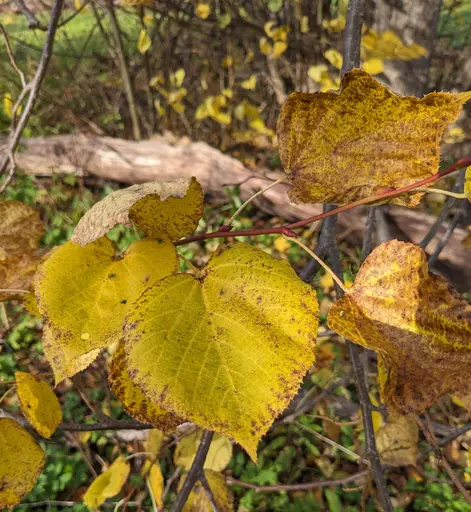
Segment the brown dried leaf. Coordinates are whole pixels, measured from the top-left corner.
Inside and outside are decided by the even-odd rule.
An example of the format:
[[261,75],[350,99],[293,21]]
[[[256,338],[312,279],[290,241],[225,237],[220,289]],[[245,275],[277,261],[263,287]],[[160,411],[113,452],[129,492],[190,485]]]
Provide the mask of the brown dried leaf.
[[132,206],[138,201],[148,195],[157,195],[160,201],[163,202],[170,198],[184,198],[192,185],[198,182],[193,178],[182,178],[173,182],[160,182],[156,181],[142,184],[134,185],[125,189],[113,192],[97,203],[82,217],[75,229],[71,241],[72,241],[84,246],[107,234],[115,225],[120,224],[129,225],[129,212]]
[[418,428],[413,416],[396,415],[392,414],[386,424],[380,428],[376,434],[376,444],[382,463],[397,467],[407,465],[415,465],[416,460],[418,453]]
[[444,394],[471,391],[471,306],[452,289],[443,278],[429,273],[424,251],[415,245],[394,240],[378,246],[364,262],[351,288],[333,305],[328,318],[329,326],[343,336],[380,354],[380,362],[384,367],[380,383],[383,402],[403,413],[420,413]]
[[[441,92],[428,94],[424,98],[404,97],[396,95],[364,71],[356,69],[346,74],[342,80],[340,92],[312,93],[293,93],[283,105],[278,121],[277,130],[281,161],[294,186],[289,193],[291,201],[301,203],[327,203],[344,204],[373,195],[385,187],[399,188],[436,174],[439,162],[439,142],[447,126],[457,119],[463,104],[471,97],[471,93],[456,94]],[[407,206],[416,206],[423,195],[419,193],[395,198],[394,203]]]

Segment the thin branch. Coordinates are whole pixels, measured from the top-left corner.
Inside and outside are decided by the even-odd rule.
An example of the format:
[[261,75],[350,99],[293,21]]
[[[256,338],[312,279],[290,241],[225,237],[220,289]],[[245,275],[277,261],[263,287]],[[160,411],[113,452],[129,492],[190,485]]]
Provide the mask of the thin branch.
[[0,187],[0,193],[4,191],[6,187],[11,180],[15,171],[14,158],[14,154],[17,148],[22,134],[26,126],[37,100],[38,94],[46,73],[52,53],[55,36],[59,19],[63,8],[64,0],[55,0],[52,9],[44,45],[37,70],[32,80],[25,89],[30,85],[30,93],[24,110],[21,115],[17,125],[12,132],[9,138],[6,154],[0,166],[0,175],[4,174],[10,165],[8,173],[4,181]]
[[12,66],[17,73],[19,75],[22,87],[25,88],[26,86],[26,81],[25,76],[23,72],[19,67],[15,60],[9,39],[6,31],[2,24],[0,24],[0,29],[2,33],[4,38],[8,56],[9,56],[10,62]]
[[23,0],[15,0],[15,3],[21,13],[27,18],[29,26],[29,28],[38,28],[40,27],[40,23],[39,21],[34,14],[26,5]]
[[414,190],[414,192],[416,191],[428,193],[433,193],[447,196],[452,197],[459,199],[463,199],[467,196],[463,193],[454,192],[442,189],[428,187],[420,187]]
[[229,485],[236,485],[245,488],[254,490],[257,492],[278,492],[282,491],[289,492],[304,491],[318,488],[329,487],[334,487],[338,485],[342,485],[362,479],[368,475],[369,470],[365,470],[341,479],[320,481],[297,484],[284,484],[268,486],[259,486],[238,480],[231,477],[226,477],[226,483]]
[[285,237],[286,239],[295,243],[296,244],[309,254],[312,258],[316,260],[317,262],[332,278],[342,290],[345,293],[347,290],[344,285],[342,281],[330,267],[320,258],[304,244],[295,238],[291,237]]
[[148,424],[144,424],[134,420],[111,420],[105,422],[99,423],[87,424],[65,423],[60,424],[57,429],[58,431],[81,432],[115,430],[146,430],[156,428],[152,425]]
[[205,471],[201,471],[199,479],[203,488],[205,491],[209,501],[210,501],[212,512],[219,512],[219,509],[213,492],[208,481],[204,472]]
[[209,450],[214,433],[205,429],[202,437],[194,460],[189,472],[188,473],[181,489],[171,510],[173,512],[180,512],[187,501],[188,497],[196,482],[200,477],[207,454]]
[[451,433],[447,436],[443,438],[438,442],[438,446],[443,447],[447,445],[457,438],[471,430],[471,422],[470,422],[457,429]]

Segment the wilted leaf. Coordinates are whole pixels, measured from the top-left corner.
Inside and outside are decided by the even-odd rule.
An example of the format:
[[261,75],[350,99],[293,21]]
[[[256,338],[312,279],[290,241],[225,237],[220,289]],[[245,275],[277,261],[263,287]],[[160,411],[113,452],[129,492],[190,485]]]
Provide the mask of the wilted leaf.
[[49,438],[55,431],[57,427],[62,421],[62,413],[59,401],[51,388],[46,382],[38,380],[29,373],[21,372],[16,372],[15,376],[17,392],[23,414],[35,429],[44,437]]
[[[224,475],[214,471],[209,470],[205,470],[204,473],[208,482],[217,505],[217,509],[221,512],[233,512],[234,508],[233,500],[233,495],[226,483]],[[188,499],[183,508],[183,512],[206,512],[213,509],[206,492],[202,486],[200,481],[197,481],[190,494]],[[186,478],[182,478],[179,483],[178,491],[180,490]]]
[[471,390],[471,306],[450,287],[443,278],[429,273],[425,252],[417,246],[394,240],[378,246],[363,263],[352,287],[331,308],[328,319],[329,326],[343,336],[380,354],[379,362],[384,366],[380,383],[383,402],[404,414],[422,412],[444,394]]
[[[160,182],[156,181],[142,184],[134,185],[125,189],[113,192],[97,203],[82,217],[74,231],[71,241],[84,246],[94,241],[108,233],[115,225],[120,224],[129,225],[129,211],[134,204],[140,199],[150,194],[158,195],[162,203],[172,198],[184,198],[191,187],[195,188],[194,179],[183,178],[172,182]],[[165,225],[160,227],[164,229]]]
[[39,211],[28,204],[17,201],[0,202],[0,259],[3,251],[11,255],[16,255],[30,252],[37,249],[39,242],[45,231],[44,223],[41,221]]
[[200,18],[203,19],[207,19],[211,11],[210,7],[208,3],[200,3],[196,6],[195,11],[195,15]]
[[241,85],[242,88],[248,90],[255,90],[257,82],[257,79],[255,75],[251,75],[250,77],[242,82]]
[[329,49],[324,52],[324,57],[336,68],[340,70],[342,67],[343,62],[343,58],[341,53],[335,49]]
[[144,464],[142,471],[143,476],[146,476],[147,484],[150,488],[153,497],[158,507],[163,507],[162,497],[164,489],[164,480],[159,462],[154,463],[148,460]]
[[367,60],[363,63],[363,67],[364,71],[372,75],[381,74],[384,70],[384,65],[382,60],[378,58],[372,58]]
[[[220,472],[224,470],[230,462],[232,455],[232,442],[226,437],[215,434],[210,446],[208,454],[204,464],[204,469],[206,469]],[[174,462],[176,466],[180,466],[189,471],[193,462],[202,437],[202,431],[196,431],[184,437],[180,440],[174,453]]]
[[468,200],[471,201],[471,166],[467,168],[465,174],[464,193]]
[[202,188],[195,178],[192,178],[190,183],[184,194],[180,196],[167,197],[164,201],[159,194],[150,194],[140,199],[130,208],[129,215],[133,222],[148,235],[155,238],[159,238],[175,240],[192,233],[196,229],[203,213],[203,206],[204,198]]
[[26,494],[32,490],[43,468],[45,461],[45,455],[43,451],[31,435],[14,420],[7,418],[0,418],[0,508],[14,506],[20,502]]
[[106,499],[116,496],[119,493],[126,482],[130,471],[130,464],[120,455],[111,465],[108,469],[98,476],[92,483],[83,497],[83,501],[89,508],[96,509],[104,503]]
[[295,394],[303,376],[313,363],[317,326],[318,305],[315,292],[308,286],[301,282],[287,262],[275,260],[259,249],[241,243],[220,248],[199,275],[182,274],[168,277],[141,296],[128,316],[124,331],[125,347],[130,375],[150,400],[201,426],[234,437],[255,460],[257,443]]
[[164,277],[175,272],[178,267],[178,260],[174,246],[169,242],[161,242],[151,239],[145,239],[133,243],[121,257],[116,256],[114,244],[108,238],[104,237],[84,247],[72,242],[67,243],[56,250],[37,271],[34,286],[40,313],[45,317],[46,325],[44,344],[46,355],[54,370],[57,383],[67,376],[71,376],[88,366],[98,354],[98,350],[94,355],[88,353],[107,346],[119,338],[124,319],[132,303],[146,289]]
[[0,255],[0,301],[15,299],[20,300],[24,298],[26,294],[24,292],[30,290],[33,279],[38,266],[44,259],[44,252],[39,251],[12,256],[8,256],[2,260]]
[[418,452],[418,428],[413,416],[407,416],[391,414],[386,424],[381,427],[376,433],[376,444],[382,463],[396,467],[408,465],[415,465]]
[[157,405],[148,400],[140,388],[131,381],[126,366],[124,347],[121,342],[114,354],[108,379],[111,389],[129,414],[142,423],[148,423],[165,432],[170,432],[179,424],[184,422],[172,413],[165,411]]
[[[385,187],[400,188],[435,174],[438,170],[439,156],[439,141],[447,126],[457,118],[464,103],[471,97],[471,93],[456,94],[441,92],[428,94],[423,99],[397,96],[362,70],[353,70],[345,75],[342,81],[340,93],[293,93],[281,108],[277,129],[281,161],[293,184],[290,197],[294,202],[307,203],[330,203],[343,204],[373,195]],[[422,193],[403,196],[395,199],[394,203],[414,207],[420,200]]]
[[140,32],[137,44],[137,49],[141,54],[145,54],[149,49],[152,43],[151,39],[144,28]]

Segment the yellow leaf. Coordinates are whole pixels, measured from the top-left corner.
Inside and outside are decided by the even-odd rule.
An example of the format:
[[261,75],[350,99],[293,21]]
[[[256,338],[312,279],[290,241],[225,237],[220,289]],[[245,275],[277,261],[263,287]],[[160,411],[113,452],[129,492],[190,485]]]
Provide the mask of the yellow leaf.
[[257,79],[255,75],[251,75],[250,78],[247,79],[242,82],[241,85],[242,88],[248,90],[255,90],[257,82]]
[[186,235],[190,234],[196,229],[203,213],[203,204],[204,200],[202,188],[195,178],[191,178],[187,187],[178,194],[174,193],[172,197],[163,198],[162,195],[156,194],[147,195],[134,203],[129,212],[129,215],[133,222],[148,235],[155,238],[168,238],[171,240],[176,240]]
[[160,464],[157,462],[153,463],[147,459],[144,464],[142,471],[143,475],[147,476],[147,484],[158,507],[163,507],[163,503],[162,499],[164,488],[164,479],[162,474]]
[[339,16],[339,17],[329,20],[325,19],[322,23],[323,23],[323,27],[327,29],[330,32],[340,32],[344,30],[345,28],[345,24],[346,20],[344,16]]
[[13,103],[11,95],[9,92],[5,92],[3,98],[3,110],[5,115],[10,119],[12,118],[13,108]]
[[80,443],[86,445],[90,439],[91,437],[91,432],[89,431],[85,431],[83,432],[79,432],[78,434],[78,438]]
[[289,241],[288,241],[283,237],[279,237],[275,240],[274,244],[274,248],[280,253],[284,253],[288,251],[291,247],[291,245]]
[[[229,438],[215,434],[210,446],[208,454],[204,464],[204,469],[207,469],[220,472],[224,470],[230,462],[232,455],[232,445]],[[182,438],[179,442],[174,453],[174,462],[176,466],[180,466],[189,471],[195,458],[197,450],[199,446],[202,435],[202,431],[196,431]]]
[[211,9],[208,3],[200,3],[196,6],[195,11],[195,15],[200,18],[203,19],[207,19],[211,12]]
[[170,432],[179,424],[184,422],[182,420],[171,413],[164,410],[157,405],[149,401],[139,387],[132,382],[127,371],[125,358],[124,345],[120,342],[113,356],[108,381],[113,392],[123,405],[127,412],[134,418],[143,423],[148,423],[165,432]]
[[264,30],[267,36],[271,38],[273,37],[275,31],[274,28],[276,26],[276,22],[272,21],[271,21],[264,23]]
[[323,64],[317,64],[319,65],[311,66],[308,70],[308,75],[313,81],[318,82],[320,83],[323,75],[328,71],[328,69],[327,65]]
[[39,317],[41,316],[38,308],[36,298],[34,292],[31,291],[23,297],[23,305],[26,310],[30,314],[33,316]]
[[178,113],[183,113],[185,110],[185,105],[179,101],[174,101],[176,102],[171,103],[171,107]]
[[[132,186],[125,189],[113,192],[97,203],[81,218],[70,240],[84,246],[107,234],[116,224],[130,225],[129,212],[132,206],[139,200],[149,195],[160,197],[162,211],[167,205],[175,205],[174,199],[183,199],[182,205],[186,208],[186,194],[190,195],[188,202],[193,203],[199,185],[195,184],[195,178],[182,178],[171,182],[151,182]],[[173,219],[171,223],[175,227],[181,222],[177,219]],[[186,210],[177,213],[185,218],[188,214]],[[169,222],[168,218],[163,216],[163,222]],[[165,224],[160,228],[166,232]],[[172,216],[176,213],[172,207]]]
[[335,49],[328,49],[328,50],[324,52],[324,57],[336,68],[340,70],[342,67],[343,62],[343,58],[339,51]]
[[390,414],[387,423],[380,428],[376,433],[376,444],[382,463],[396,467],[408,465],[415,465],[418,452],[418,428],[413,416],[407,416]]
[[0,508],[12,507],[18,504],[23,498],[28,493],[32,490],[44,466],[45,460],[45,455],[43,451],[31,435],[14,420],[7,418],[0,418]]
[[181,274],[167,277],[141,296],[128,316],[124,331],[128,368],[133,380],[150,400],[200,426],[232,437],[245,448],[255,461],[258,441],[296,393],[303,376],[312,365],[318,324],[317,320],[318,304],[315,292],[300,280],[287,262],[275,260],[261,250],[243,243],[220,247],[199,275]]
[[95,479],[87,490],[83,497],[83,501],[89,508],[96,509],[102,505],[106,499],[113,497],[119,494],[127,479],[130,471],[130,464],[120,455],[111,465],[108,469],[101,474]]
[[59,401],[49,385],[43,381],[39,381],[29,373],[21,372],[16,372],[15,375],[17,392],[23,414],[31,424],[43,437],[50,438],[62,420],[62,413]]
[[155,106],[155,108],[159,116],[163,116],[165,113],[165,108],[164,108],[159,100],[155,100],[154,104]]
[[[225,479],[224,475],[214,471],[209,470],[205,470],[204,473],[214,497],[217,507],[220,512],[233,512],[234,508],[234,500],[232,492],[227,485]],[[212,507],[206,492],[202,486],[200,481],[197,481],[190,494],[183,508],[183,512],[208,512]],[[179,483],[178,490],[180,490],[186,478],[182,478]]]
[[229,99],[232,99],[233,95],[233,93],[232,89],[230,89],[226,88],[222,90],[222,94]]
[[461,127],[457,126],[452,126],[447,132],[444,141],[445,143],[450,144],[461,142],[466,139],[466,135],[464,131]]
[[265,123],[261,117],[257,117],[259,118],[252,120],[254,121],[250,121],[249,126],[253,129],[259,133],[261,133],[268,136],[274,136],[274,131],[266,127]]
[[367,60],[363,63],[363,67],[364,71],[372,75],[381,74],[384,70],[383,60],[377,58],[373,58],[368,60]]
[[40,313],[46,317],[46,329],[44,333],[44,346],[46,355],[54,371],[56,383],[82,370],[96,358],[100,349],[108,346],[119,338],[123,321],[133,302],[146,289],[164,277],[177,271],[178,261],[174,246],[169,242],[161,242],[151,239],[140,240],[132,244],[122,257],[116,257],[114,244],[108,238],[104,237],[84,247],[70,241],[56,250],[37,271],[34,286]]
[[225,68],[229,68],[233,66],[233,59],[231,56],[227,56],[223,59],[222,64],[222,66]]
[[259,46],[261,53],[268,56],[271,55],[272,51],[273,51],[273,47],[269,41],[265,37],[261,37],[259,41]]
[[309,32],[309,18],[306,16],[302,16],[300,22],[300,29],[301,33],[305,33]]
[[147,439],[145,443],[145,451],[152,454],[152,458],[153,460],[157,459],[159,454],[162,443],[164,439],[164,433],[158,429],[153,429],[149,431]]
[[162,75],[158,74],[151,78],[149,84],[151,87],[155,87],[159,85],[163,85],[165,82],[164,77],[163,79]]
[[471,166],[470,166],[466,168],[465,176],[464,191],[465,195],[470,202],[471,200]]
[[196,112],[195,113],[195,119],[198,120],[202,120],[208,117],[209,117],[209,113],[205,104],[200,104],[197,108]]
[[382,400],[387,406],[403,414],[422,412],[444,394],[471,391],[471,306],[454,291],[442,277],[428,273],[428,269],[425,252],[415,245],[394,240],[378,246],[364,262],[357,275],[354,284],[331,308],[328,318],[329,327],[341,335],[380,354],[380,362],[384,367],[380,385]]
[[[182,68],[178,68],[174,73],[170,73],[169,80],[170,78],[170,82],[173,87],[180,88],[182,85],[186,74],[184,69]],[[185,90],[185,95],[186,93],[186,88]]]
[[327,273],[325,273],[320,280],[320,285],[324,290],[328,289],[332,289],[334,285],[334,283],[333,279],[331,275]]
[[141,54],[145,54],[149,49],[152,43],[150,38],[147,33],[145,29],[142,29],[140,32],[137,44],[137,48],[138,50]]
[[[470,97],[469,93],[454,94],[442,92],[428,94],[423,99],[397,96],[362,70],[355,70],[344,75],[340,93],[293,93],[283,105],[278,119],[277,132],[281,161],[292,182],[293,186],[289,194],[292,201],[302,203],[323,203],[344,204],[373,195],[385,187],[400,188],[435,174],[438,170],[439,156],[438,143],[447,126],[457,119],[463,105]],[[420,201],[422,193],[400,196],[391,202],[401,205],[414,206]]]
[[286,50],[287,48],[287,43],[282,41],[277,41],[274,43],[273,50],[270,56],[274,59],[278,59]]
[[232,119],[230,115],[230,114],[223,112],[220,111],[218,112],[212,116],[212,118],[221,124],[224,125],[230,124]]

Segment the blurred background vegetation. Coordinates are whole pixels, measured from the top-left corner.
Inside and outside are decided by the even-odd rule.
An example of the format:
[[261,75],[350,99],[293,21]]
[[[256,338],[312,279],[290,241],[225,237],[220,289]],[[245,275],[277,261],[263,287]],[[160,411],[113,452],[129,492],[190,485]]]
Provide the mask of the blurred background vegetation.
[[[52,60],[37,106],[24,135],[28,137],[82,133],[127,138],[147,138],[166,131],[195,140],[203,140],[242,159],[249,167],[264,163],[275,169],[279,166],[274,133],[279,107],[292,90],[323,91],[338,88],[346,4],[344,0],[208,0],[204,2],[181,0],[157,1],[141,5],[75,1],[69,5],[62,19],[72,18],[58,31]],[[321,441],[314,433],[320,433],[355,452],[361,452],[363,434],[353,385],[340,386],[294,423],[277,422],[260,444],[260,463],[257,467],[237,445],[225,474],[254,485],[271,485],[341,478],[357,471],[357,463],[345,453]],[[394,81],[386,71],[401,69],[402,92],[411,92],[403,69],[418,70],[426,60],[426,74],[414,82],[420,91],[471,89],[471,0],[437,2],[436,23],[432,37],[423,35],[423,29],[400,23],[386,31],[381,3],[371,0],[362,45],[362,66],[388,84]],[[112,462],[118,453],[130,454],[143,451],[140,431],[118,432],[56,433],[51,440],[40,442],[47,453],[47,465],[34,489],[15,510],[86,510],[80,498],[104,462]],[[48,229],[41,244],[51,248],[68,240],[82,213],[120,184],[85,178],[37,178],[19,174],[1,199],[16,199],[39,207]],[[390,470],[389,489],[397,511],[471,511],[471,506],[456,492],[447,475],[442,474],[432,451],[418,465]],[[7,389],[19,369],[53,380],[41,346],[41,321],[28,313],[18,303],[10,302],[1,309],[0,398]],[[260,492],[233,485],[238,511],[332,511],[377,510],[374,502],[363,503],[362,489],[353,484],[295,492]],[[66,420],[79,423],[98,422],[104,417],[128,418],[107,387],[105,369],[110,356],[106,352],[90,369],[56,388]],[[18,64],[30,77],[35,70],[45,37],[45,30],[29,28],[28,20],[11,2],[0,2],[0,21],[6,29]],[[301,392],[314,396],[349,373],[348,353],[342,339],[329,335],[324,324],[316,369],[306,378]],[[3,45],[0,49],[0,134],[8,135],[13,105],[22,88]],[[131,476],[120,497],[129,498],[128,509],[153,509],[136,457]],[[200,229],[214,229],[241,205],[237,187],[228,188],[229,205],[207,207]],[[276,257],[289,259],[297,270],[306,262],[305,256],[281,239],[269,236],[256,238],[259,245]],[[432,410],[435,423],[454,426],[470,420],[464,405],[449,398]],[[447,454],[471,486],[471,462],[466,439],[447,446]],[[320,271],[314,283],[320,299],[322,324],[334,297],[332,280]],[[341,242],[344,279],[351,283],[359,264],[359,249]],[[448,142],[464,153],[470,141],[467,116],[448,133]],[[248,207],[233,227],[246,228],[280,221]],[[185,256],[203,265],[218,243],[211,242],[178,248]],[[174,459],[175,439],[170,435],[160,451],[161,468],[166,479],[175,473]],[[134,240],[133,232],[120,226],[110,235],[122,251]],[[49,6],[40,2],[29,5],[42,27],[47,24]],[[20,410],[14,393],[6,396],[1,404],[14,413]],[[118,510],[117,499],[103,508]],[[307,229],[302,237],[311,241],[313,233]],[[176,489],[171,488],[166,498],[170,503]],[[120,64],[120,52],[127,66]]]

